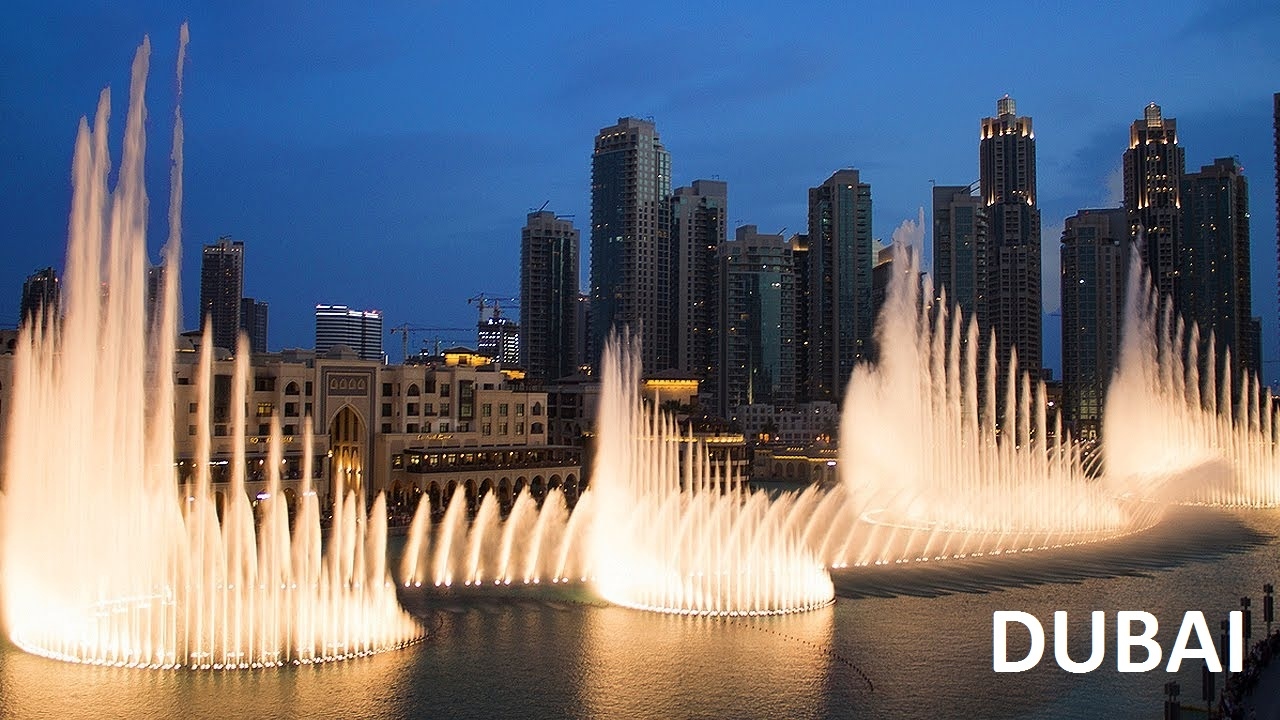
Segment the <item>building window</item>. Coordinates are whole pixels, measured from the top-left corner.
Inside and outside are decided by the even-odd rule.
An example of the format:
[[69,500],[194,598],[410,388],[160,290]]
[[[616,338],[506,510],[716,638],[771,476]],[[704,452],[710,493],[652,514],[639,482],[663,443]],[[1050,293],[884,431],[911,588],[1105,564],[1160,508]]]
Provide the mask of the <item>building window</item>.
[[406,414],[410,416],[417,416],[419,413],[419,407],[417,403],[408,403],[406,409]]
[[295,382],[290,382],[286,385],[285,392],[286,395],[299,395],[299,385]]
[[198,403],[189,403],[189,413],[196,413],[198,410]]
[[257,434],[260,436],[266,436],[270,434],[270,424],[259,424]]
[[535,422],[530,425],[530,433],[535,435],[543,433],[543,424],[539,422]]
[[482,417],[492,417],[492,404],[488,403],[482,403]]
[[450,429],[450,424],[447,422],[441,422],[439,426],[439,433],[448,433]]
[[498,426],[498,435],[507,435],[509,430],[508,423],[504,422],[500,422]]
[[519,417],[525,415],[525,403],[517,403],[515,406],[515,415]]
[[411,384],[408,389],[407,394],[409,396],[419,396],[420,392],[417,384]]
[[440,383],[440,390],[439,394],[442,398],[446,397],[450,397],[450,383]]
[[449,403],[441,403],[440,408],[440,415],[445,416],[449,416],[451,408]]
[[423,390],[424,394],[435,394],[436,390],[436,384],[434,378],[426,378],[424,382]]
[[298,403],[294,402],[289,402],[285,404],[285,417],[296,417],[298,414]]
[[382,423],[381,428],[381,433],[388,434],[392,432],[392,425],[389,423]]
[[275,390],[275,377],[257,376],[255,379],[255,391],[260,391],[269,392]]
[[535,402],[532,407],[531,412],[532,416],[542,416],[542,407],[540,403]]
[[410,423],[406,425],[406,433],[416,433],[420,430],[418,424],[414,423]]
[[485,436],[492,435],[492,424],[487,422],[481,424],[481,434]]
[[381,417],[390,417],[392,412],[392,407],[391,403],[383,403],[381,406]]
[[270,402],[259,402],[257,405],[257,409],[256,416],[260,418],[271,417],[274,413],[274,404]]
[[313,413],[313,404],[309,402],[304,404],[304,414],[307,416],[311,416]]
[[457,431],[463,433],[471,432],[471,423],[467,422],[459,422],[457,426]]
[[432,424],[429,422],[425,422],[421,428],[421,432],[428,433],[432,432]]
[[196,425],[189,425],[188,428],[188,434],[192,436],[196,435],[197,429]]
[[383,397],[388,397],[392,395],[392,383],[382,383],[382,393],[381,393]]
[[297,431],[295,425],[290,424],[288,425],[284,425],[282,430],[282,434],[286,436],[290,436],[295,435]]
[[515,435],[524,435],[525,426],[523,422],[517,422],[515,425]]
[[507,403],[501,403],[498,408],[498,412],[499,416],[504,417],[508,416],[509,406]]
[[310,380],[305,383],[305,389],[304,391],[307,396],[311,396],[313,393],[313,384]]

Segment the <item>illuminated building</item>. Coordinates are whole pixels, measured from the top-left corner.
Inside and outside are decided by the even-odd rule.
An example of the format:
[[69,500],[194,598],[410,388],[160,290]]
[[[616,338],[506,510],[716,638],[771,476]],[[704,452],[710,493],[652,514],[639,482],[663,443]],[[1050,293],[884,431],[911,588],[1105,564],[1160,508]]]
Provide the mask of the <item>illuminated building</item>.
[[[1014,100],[1007,95],[997,101],[997,115],[981,120],[979,197],[985,206],[988,240],[986,256],[986,287],[980,288],[985,294],[983,309],[977,307],[982,335],[995,331],[997,358],[1003,376],[1012,350],[1016,347],[1019,369],[1038,377],[1042,366],[1041,237],[1041,221],[1036,192],[1036,147],[1031,117],[1017,116]],[[981,326],[983,314],[986,318],[986,327]]]
[[539,211],[529,214],[521,235],[521,268],[519,358],[531,378],[546,381],[570,375],[577,371],[579,348],[579,233],[570,219],[558,217],[551,211]]
[[724,243],[720,249],[720,307],[718,349],[719,358],[715,410],[722,417],[729,417],[735,406],[761,403],[787,405],[795,402],[797,376],[795,365],[795,273],[791,244],[780,235],[759,234],[755,225],[737,227],[734,240]]
[[240,315],[243,292],[244,258],[244,243],[223,236],[217,243],[204,246],[201,269],[200,302],[200,321],[201,327],[207,319],[212,325],[213,345],[233,352],[241,325]]
[[1129,262],[1129,228],[1127,212],[1123,208],[1082,210],[1065,220],[1061,241],[1061,263],[1062,355],[1064,419],[1076,437],[1086,441],[1100,438],[1103,406],[1108,385],[1119,356],[1126,282]]
[[591,363],[596,363],[612,328],[626,326],[642,340],[642,365],[646,372],[674,366],[672,268],[670,155],[662,145],[653,121],[621,117],[616,125],[603,128],[595,138],[592,162],[592,191],[590,293],[592,326],[589,339]]
[[1182,240],[1178,260],[1178,277],[1176,303],[1185,321],[1198,323],[1202,341],[1207,343],[1209,331],[1215,335],[1217,358],[1230,349],[1234,378],[1242,371],[1254,374],[1260,373],[1260,341],[1259,320],[1252,316],[1251,294],[1250,223],[1248,204],[1248,182],[1239,164],[1233,158],[1217,158],[1214,163],[1183,177],[1181,191],[1181,224]]
[[382,335],[382,312],[377,310],[359,311],[343,305],[322,305],[315,305],[315,349],[318,354],[322,354],[335,347],[341,345],[351,348],[362,360],[383,360]]
[[872,270],[874,263],[873,251],[871,186],[861,181],[856,169],[841,169],[821,185],[809,189],[809,206],[807,268],[807,363],[808,399],[839,402],[854,366],[870,356],[873,335]]
[[1143,118],[1134,122],[1130,129],[1130,148],[1124,152],[1124,205],[1128,213],[1132,236],[1137,239],[1142,235],[1144,261],[1162,298],[1176,298],[1179,255],[1181,247],[1180,186],[1185,169],[1185,150],[1178,144],[1176,119],[1163,117],[1160,106],[1152,102],[1145,109]]
[[717,250],[725,241],[727,224],[727,184],[721,181],[709,180],[695,180],[690,187],[679,187],[671,198],[674,300],[672,326],[675,341],[673,366],[706,381],[708,389],[716,386],[718,304],[719,300]]

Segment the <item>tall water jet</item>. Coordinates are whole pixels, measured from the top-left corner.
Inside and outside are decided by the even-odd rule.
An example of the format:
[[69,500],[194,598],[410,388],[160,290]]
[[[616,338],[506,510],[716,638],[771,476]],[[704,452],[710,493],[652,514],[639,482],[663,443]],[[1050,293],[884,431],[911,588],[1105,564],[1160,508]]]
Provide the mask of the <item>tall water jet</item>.
[[1128,273],[1120,358],[1106,397],[1102,447],[1107,476],[1146,497],[1167,501],[1239,506],[1280,506],[1280,458],[1271,393],[1253,377],[1241,378],[1238,387],[1232,381],[1229,349],[1219,363],[1211,332],[1202,358],[1200,329],[1175,316],[1167,298],[1163,304],[1140,262],[1141,253],[1134,251]]
[[[206,329],[199,369],[195,477],[181,489],[174,469],[174,353],[177,334],[182,152],[181,114],[175,113],[169,240],[165,249],[165,283],[155,328],[145,327],[147,197],[143,178],[145,87],[151,45],[145,39],[134,60],[123,156],[115,189],[108,188],[110,92],[102,92],[93,129],[83,119],[77,134],[62,317],[45,316],[22,328],[15,352],[0,543],[4,626],[15,645],[60,660],[131,667],[225,669],[317,662],[359,656],[403,645],[421,636],[421,629],[399,606],[385,566],[385,511],[380,499],[367,519],[360,498],[336,496],[332,536],[322,563],[320,516],[309,467],[305,470],[300,508],[291,534],[280,484],[281,439],[278,422],[271,427],[267,492],[258,496],[259,524],[244,489],[244,417],[234,417],[232,487],[219,521],[210,471],[212,345]],[[242,345],[232,380],[241,414],[249,371]],[[183,26],[179,58],[179,88],[188,32]]]
[[918,271],[918,250],[923,240],[923,212],[919,224],[908,221],[894,233],[894,265],[887,300],[877,321],[879,356],[876,363],[857,366],[848,386],[841,424],[840,473],[854,510],[863,522],[843,561],[857,564],[933,559],[1044,548],[1119,534],[1152,522],[1151,509],[1122,503],[1086,475],[1077,449],[1063,433],[1059,419],[1046,415],[1044,383],[1019,374],[1015,355],[1005,378],[998,378],[993,341],[985,361],[985,385],[979,383],[979,334],[976,325],[948,307],[945,296],[935,300],[931,280]]
[[625,606],[683,614],[716,615],[760,615],[806,610],[830,603],[834,594],[831,579],[813,551],[803,543],[803,536],[770,511],[767,495],[749,490],[728,467],[713,465],[703,444],[680,434],[673,419],[655,409],[646,411],[638,396],[640,355],[634,343],[625,335],[611,337],[603,355],[597,458],[592,477],[591,573],[596,590],[607,600]]

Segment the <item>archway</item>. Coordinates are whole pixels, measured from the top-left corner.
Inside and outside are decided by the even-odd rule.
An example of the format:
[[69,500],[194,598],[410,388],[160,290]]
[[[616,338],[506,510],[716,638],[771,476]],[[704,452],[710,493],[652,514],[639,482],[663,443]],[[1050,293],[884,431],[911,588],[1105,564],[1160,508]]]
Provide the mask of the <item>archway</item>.
[[498,497],[501,507],[505,509],[509,509],[513,502],[513,494],[511,480],[507,477],[501,477],[498,482]]
[[428,499],[430,503],[430,510],[433,515],[437,515],[443,513],[444,509],[442,501],[440,486],[437,482],[433,481],[429,483],[427,490]]
[[330,484],[332,491],[345,496],[350,493],[363,494],[364,471],[366,454],[365,441],[365,423],[351,406],[345,404],[335,415],[329,424],[330,456]]

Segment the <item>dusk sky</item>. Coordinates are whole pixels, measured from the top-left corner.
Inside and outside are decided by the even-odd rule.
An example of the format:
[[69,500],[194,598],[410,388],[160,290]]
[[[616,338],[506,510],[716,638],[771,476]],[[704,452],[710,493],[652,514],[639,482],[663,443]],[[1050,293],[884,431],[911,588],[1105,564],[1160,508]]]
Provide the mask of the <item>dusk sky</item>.
[[[478,293],[518,295],[520,230],[527,213],[542,206],[574,217],[582,233],[583,291],[588,273],[590,162],[594,133],[625,115],[652,116],[672,157],[673,188],[704,177],[728,182],[730,229],[749,222],[768,232],[805,230],[807,191],[840,167],[855,166],[872,186],[874,233],[887,240],[898,223],[930,209],[930,184],[966,184],[978,178],[978,125],[1006,92],[1034,119],[1045,263],[1044,310],[1058,310],[1058,249],[1062,220],[1080,208],[1117,206],[1121,200],[1120,166],[1130,124],[1152,100],[1176,120],[1189,172],[1224,156],[1238,156],[1250,181],[1254,313],[1263,316],[1265,375],[1280,379],[1271,93],[1280,91],[1280,3],[1269,0],[1178,2],[995,3],[608,3],[387,2],[361,11],[331,3],[31,2],[8,2],[0,37],[0,233],[0,327],[16,324],[22,280],[37,268],[63,265],[74,131],[106,85],[113,91],[112,153],[118,163],[130,61],[145,33],[153,44],[148,100],[148,175],[153,259],[164,240],[178,27],[191,22],[184,93],[186,180],[183,289],[186,328],[196,327],[200,246],[227,234],[246,243],[245,294],[270,303],[270,349],[313,345],[313,305],[323,302],[384,310],[385,325],[466,326],[477,318],[465,299]],[[1059,325],[1045,324],[1045,358],[1059,376]],[[386,348],[398,361],[400,340],[388,334]]]

